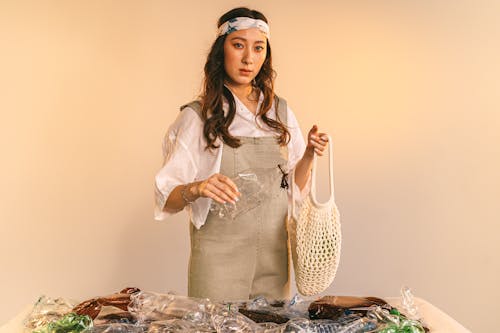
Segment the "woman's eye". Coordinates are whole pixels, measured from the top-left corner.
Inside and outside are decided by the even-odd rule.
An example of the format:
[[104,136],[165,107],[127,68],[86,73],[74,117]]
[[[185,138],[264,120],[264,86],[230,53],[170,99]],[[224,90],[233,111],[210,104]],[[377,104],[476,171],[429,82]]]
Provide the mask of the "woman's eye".
[[261,46],[257,46],[256,49],[257,51],[261,51],[265,49]]
[[233,45],[237,48],[242,48],[243,46],[244,45],[240,43],[236,43]]

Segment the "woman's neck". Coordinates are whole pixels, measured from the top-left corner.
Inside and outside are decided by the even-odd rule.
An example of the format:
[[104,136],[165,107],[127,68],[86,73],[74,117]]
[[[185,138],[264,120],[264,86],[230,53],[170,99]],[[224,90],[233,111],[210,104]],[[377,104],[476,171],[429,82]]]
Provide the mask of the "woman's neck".
[[241,100],[253,100],[254,98],[254,89],[252,85],[233,85],[229,83],[226,82],[225,85]]

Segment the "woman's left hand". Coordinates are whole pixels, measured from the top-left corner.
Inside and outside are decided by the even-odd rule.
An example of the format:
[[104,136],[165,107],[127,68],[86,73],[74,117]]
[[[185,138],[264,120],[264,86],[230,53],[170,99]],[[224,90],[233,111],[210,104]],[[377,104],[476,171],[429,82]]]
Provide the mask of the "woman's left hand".
[[306,154],[312,157],[315,152],[318,156],[322,156],[327,146],[328,142],[328,138],[326,133],[318,133],[318,128],[315,124],[311,129],[308,134],[308,138],[306,150]]
[[324,133],[319,133],[318,128],[315,124],[309,132],[307,138],[307,145],[304,154],[302,158],[297,164],[295,168],[295,182],[299,187],[301,191],[306,184],[312,168],[315,152],[318,156],[322,156],[328,144],[328,136]]

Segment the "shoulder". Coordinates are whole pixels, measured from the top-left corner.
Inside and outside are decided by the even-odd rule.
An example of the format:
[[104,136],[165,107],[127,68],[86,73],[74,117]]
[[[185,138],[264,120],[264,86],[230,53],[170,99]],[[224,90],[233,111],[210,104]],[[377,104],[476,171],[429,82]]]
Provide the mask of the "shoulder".
[[185,121],[193,122],[199,123],[197,122],[202,122],[201,109],[201,100],[193,100],[191,101],[181,105],[179,108],[179,114],[177,118],[178,120]]
[[178,135],[181,133],[187,134],[188,133],[195,133],[199,131],[203,126],[203,122],[199,113],[197,105],[193,102],[186,103],[180,106],[174,121],[170,126],[168,132],[172,135]]
[[201,100],[197,99],[195,100],[193,100],[180,106],[180,111],[182,111],[186,108],[190,108],[195,111],[199,113],[201,113]]

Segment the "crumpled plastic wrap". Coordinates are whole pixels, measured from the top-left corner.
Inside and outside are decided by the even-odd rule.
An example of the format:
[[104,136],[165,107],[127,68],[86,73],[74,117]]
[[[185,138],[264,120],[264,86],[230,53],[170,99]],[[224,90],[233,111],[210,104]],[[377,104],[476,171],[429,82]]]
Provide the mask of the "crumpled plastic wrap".
[[35,304],[31,313],[27,316],[23,322],[26,330],[30,331],[44,326],[51,322],[59,320],[64,316],[71,312],[72,308],[76,305],[76,302],[61,298],[51,298],[47,296],[41,295]]
[[233,220],[242,214],[255,208],[268,199],[271,193],[272,192],[266,189],[273,184],[272,179],[281,172],[278,167],[270,169],[266,168],[257,168],[247,169],[237,174],[236,177],[231,178],[241,194],[238,201],[234,204],[228,202],[224,204],[213,201],[210,207],[210,211],[219,217],[228,220]]

